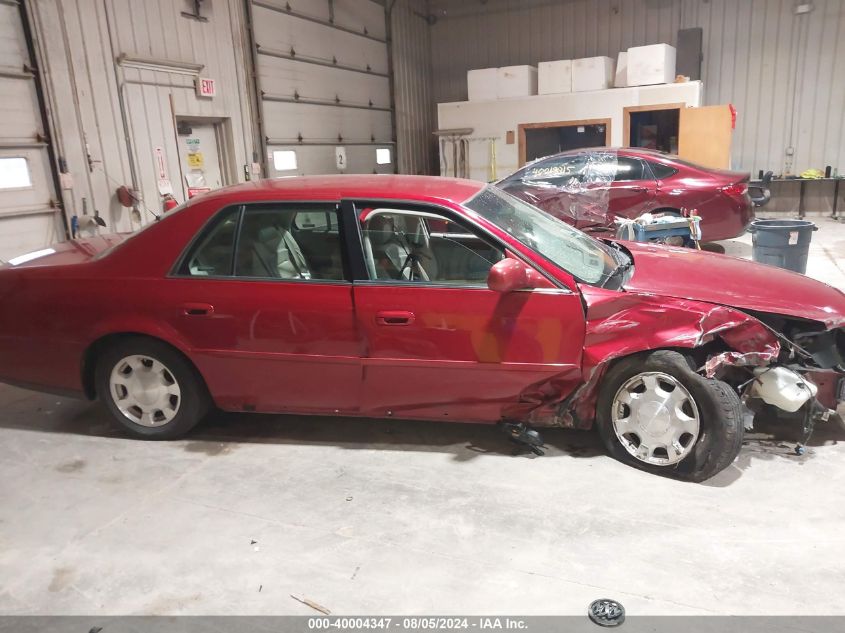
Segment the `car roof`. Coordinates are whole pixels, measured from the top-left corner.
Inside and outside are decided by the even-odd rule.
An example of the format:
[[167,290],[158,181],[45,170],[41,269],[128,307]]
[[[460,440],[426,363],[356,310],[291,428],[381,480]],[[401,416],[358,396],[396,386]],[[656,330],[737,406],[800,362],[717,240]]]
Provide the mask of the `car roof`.
[[487,185],[483,182],[454,178],[382,174],[361,175],[350,174],[346,175],[293,176],[258,180],[222,188],[202,195],[199,199],[210,201],[216,198],[229,203],[236,199],[241,202],[274,200],[323,201],[335,201],[345,198],[390,199],[427,202],[444,201],[460,204],[476,194]]
[[587,147],[578,149],[568,150],[544,158],[550,158],[553,156],[571,155],[581,153],[617,153],[622,155],[639,156],[647,156],[656,158],[671,159],[671,155],[661,151],[646,148],[634,147]]

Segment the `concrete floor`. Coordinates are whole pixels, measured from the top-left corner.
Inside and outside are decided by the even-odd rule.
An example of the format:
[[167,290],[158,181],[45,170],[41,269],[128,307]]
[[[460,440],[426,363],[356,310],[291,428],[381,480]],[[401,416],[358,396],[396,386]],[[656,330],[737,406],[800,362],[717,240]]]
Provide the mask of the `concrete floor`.
[[[638,472],[606,457],[594,433],[558,430],[544,433],[550,450],[544,458],[517,456],[494,428],[471,425],[247,415],[215,415],[187,440],[152,444],[121,437],[100,405],[0,387],[0,614],[316,614],[290,594],[307,598],[339,614],[582,614],[593,598],[614,597],[632,614],[844,614],[845,478],[845,433],[830,427],[818,431],[806,456],[791,453],[797,430],[767,424],[750,435],[737,463],[704,485],[686,484]],[[845,226],[820,220],[809,272],[845,288],[844,264]],[[727,251],[743,255],[751,240],[727,243]]]

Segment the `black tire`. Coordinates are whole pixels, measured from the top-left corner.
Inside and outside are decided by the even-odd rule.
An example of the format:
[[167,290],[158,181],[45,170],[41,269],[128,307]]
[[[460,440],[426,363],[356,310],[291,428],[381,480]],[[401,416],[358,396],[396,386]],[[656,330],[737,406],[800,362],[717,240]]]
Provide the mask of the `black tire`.
[[[167,440],[176,439],[183,436],[201,421],[209,411],[211,401],[204,382],[198,372],[184,356],[163,342],[143,337],[132,337],[123,339],[103,351],[97,359],[95,370],[95,384],[98,397],[103,401],[117,423],[134,437],[151,440]],[[174,406],[175,414],[171,420],[152,426],[145,426],[133,420],[121,411],[110,388],[110,380],[113,369],[124,359],[131,356],[141,356],[158,361],[163,364],[179,389],[180,393]]]
[[[735,391],[724,382],[703,377],[697,373],[684,356],[677,352],[666,350],[659,350],[648,354],[629,357],[615,364],[606,374],[601,384],[597,406],[597,424],[599,432],[610,455],[621,462],[653,473],[693,482],[700,482],[708,479],[729,466],[741,450],[744,430],[741,403]],[[618,391],[628,380],[644,372],[662,372],[673,377],[684,386],[694,401],[699,413],[699,434],[688,455],[676,464],[661,466],[647,463],[633,456],[623,445],[614,431],[611,414],[612,405]]]

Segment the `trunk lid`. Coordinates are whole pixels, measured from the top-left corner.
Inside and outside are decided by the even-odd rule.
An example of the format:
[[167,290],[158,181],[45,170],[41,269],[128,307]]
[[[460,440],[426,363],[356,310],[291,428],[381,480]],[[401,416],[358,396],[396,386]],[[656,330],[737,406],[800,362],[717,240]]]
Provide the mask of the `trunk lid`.
[[120,234],[106,234],[92,237],[71,240],[54,244],[39,250],[13,257],[7,262],[6,267],[16,269],[50,266],[80,264],[90,261],[108,249],[122,242],[128,235]]

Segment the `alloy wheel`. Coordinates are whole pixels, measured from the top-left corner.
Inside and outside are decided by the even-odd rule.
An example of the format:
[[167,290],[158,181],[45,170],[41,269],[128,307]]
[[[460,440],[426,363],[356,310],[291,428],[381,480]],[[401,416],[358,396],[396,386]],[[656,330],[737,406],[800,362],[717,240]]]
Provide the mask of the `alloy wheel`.
[[699,436],[700,424],[698,407],[687,389],[673,376],[660,372],[644,372],[631,377],[617,391],[612,404],[612,425],[618,439],[627,452],[640,461],[653,465],[664,466],[676,464],[685,458],[691,451]]
[[177,415],[181,402],[181,389],[173,374],[164,364],[152,357],[141,355],[132,355],[123,358],[115,364],[110,375],[109,383],[111,395],[116,406],[125,417],[132,422],[147,427],[157,427],[168,423]]

